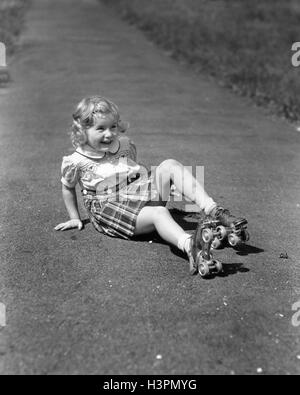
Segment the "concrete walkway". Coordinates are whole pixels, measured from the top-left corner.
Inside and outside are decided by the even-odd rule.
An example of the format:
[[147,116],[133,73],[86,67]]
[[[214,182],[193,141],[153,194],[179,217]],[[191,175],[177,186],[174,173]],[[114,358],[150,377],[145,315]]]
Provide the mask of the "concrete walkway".
[[[300,134],[281,120],[270,118],[248,102],[232,95],[204,77],[197,75],[167,57],[145,39],[143,35],[95,0],[34,0],[18,54],[10,63],[13,82],[6,88],[0,90],[1,228],[0,302],[7,307],[7,326],[0,329],[0,369],[7,374],[168,374],[299,373],[299,328],[292,325],[292,305],[300,300],[299,274],[300,152]],[[251,243],[243,252],[226,249],[215,253],[225,264],[225,275],[208,281],[189,277],[186,261],[164,244],[115,240],[97,234],[89,223],[83,232],[55,233],[52,227],[67,218],[60,192],[60,165],[62,156],[72,151],[67,132],[74,106],[81,98],[93,94],[102,94],[117,102],[125,119],[131,123],[130,135],[138,146],[140,162],[155,166],[166,158],[176,158],[187,166],[205,165],[205,187],[215,199],[239,215],[245,215],[250,221]],[[288,260],[278,258],[283,253],[288,253]],[[187,228],[194,227],[196,223],[186,222]]]

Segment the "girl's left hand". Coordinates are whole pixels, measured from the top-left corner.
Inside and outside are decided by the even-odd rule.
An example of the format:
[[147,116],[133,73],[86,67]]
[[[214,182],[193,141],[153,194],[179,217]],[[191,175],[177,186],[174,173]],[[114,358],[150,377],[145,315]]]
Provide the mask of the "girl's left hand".
[[63,231],[71,229],[78,228],[78,230],[82,230],[83,226],[83,224],[81,220],[79,219],[73,219],[63,223],[62,223],[58,225],[54,228],[57,231]]

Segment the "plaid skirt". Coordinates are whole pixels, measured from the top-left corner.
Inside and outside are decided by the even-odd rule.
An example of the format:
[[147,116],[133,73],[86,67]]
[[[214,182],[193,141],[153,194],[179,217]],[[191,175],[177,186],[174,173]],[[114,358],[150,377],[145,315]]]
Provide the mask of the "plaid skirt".
[[149,172],[129,183],[112,193],[107,197],[97,194],[96,191],[82,190],[83,200],[85,208],[86,208],[91,222],[97,231],[112,237],[116,237],[125,239],[129,239],[133,237],[135,232],[137,218],[140,212],[146,205],[157,206],[165,205],[167,203],[161,201],[155,185],[155,176]]

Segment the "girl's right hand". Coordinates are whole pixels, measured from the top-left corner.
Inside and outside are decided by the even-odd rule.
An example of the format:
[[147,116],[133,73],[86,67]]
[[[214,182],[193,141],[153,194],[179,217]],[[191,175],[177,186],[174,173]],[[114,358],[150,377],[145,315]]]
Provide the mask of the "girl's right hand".
[[79,219],[73,219],[63,223],[62,223],[58,225],[54,228],[57,231],[63,231],[71,229],[78,228],[78,230],[82,230],[83,226],[83,224],[81,220]]

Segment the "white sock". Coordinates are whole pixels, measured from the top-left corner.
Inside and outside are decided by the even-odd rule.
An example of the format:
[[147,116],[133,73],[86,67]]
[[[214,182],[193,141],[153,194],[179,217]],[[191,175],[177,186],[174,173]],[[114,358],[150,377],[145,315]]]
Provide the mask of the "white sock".
[[179,238],[178,243],[178,248],[183,252],[187,252],[189,248],[189,243],[192,236],[191,234],[185,233],[184,235]]
[[213,199],[209,198],[206,203],[204,209],[206,215],[208,215],[217,207],[217,203],[215,203]]

